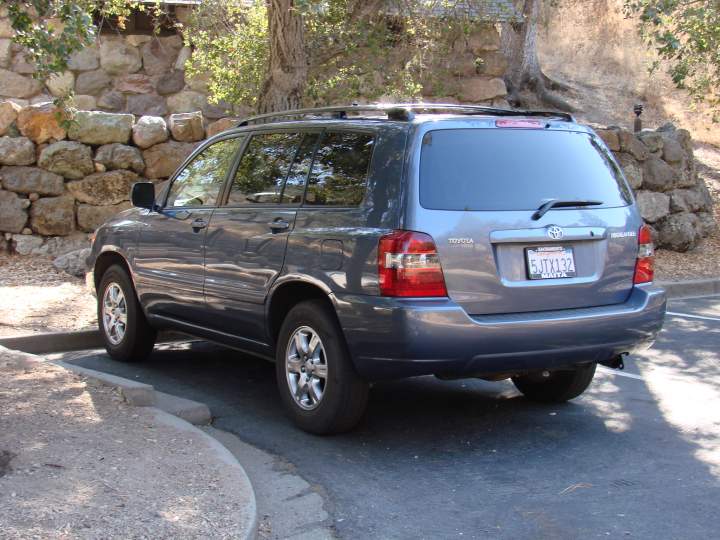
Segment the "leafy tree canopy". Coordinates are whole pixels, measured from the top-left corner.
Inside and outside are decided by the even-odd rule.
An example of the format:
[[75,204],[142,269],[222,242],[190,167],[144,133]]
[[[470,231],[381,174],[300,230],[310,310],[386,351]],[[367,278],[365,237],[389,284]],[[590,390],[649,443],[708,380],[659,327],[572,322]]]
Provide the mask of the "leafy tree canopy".
[[653,70],[665,65],[676,86],[686,89],[696,101],[705,101],[715,108],[716,114],[720,115],[720,13],[720,0],[625,0],[625,11],[627,15],[639,17],[642,35],[649,45],[655,48],[660,58],[652,66]]

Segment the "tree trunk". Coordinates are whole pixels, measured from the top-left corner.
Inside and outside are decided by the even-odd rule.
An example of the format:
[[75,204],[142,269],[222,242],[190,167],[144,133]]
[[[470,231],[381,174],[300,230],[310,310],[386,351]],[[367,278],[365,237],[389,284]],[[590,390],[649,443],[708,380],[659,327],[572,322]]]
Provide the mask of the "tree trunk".
[[267,0],[269,51],[269,62],[267,75],[262,85],[258,108],[260,113],[273,112],[298,108],[301,104],[307,79],[308,63],[304,37],[303,18],[293,0]]
[[537,51],[537,43],[538,23],[541,0],[524,0],[522,8],[523,22],[505,24],[502,33],[502,48],[508,60],[509,65],[506,73],[505,80],[508,91],[508,101],[515,106],[523,106],[521,92],[528,89],[535,94],[539,100],[556,109],[572,112],[574,108],[563,99],[549,92],[547,86],[549,85],[555,89],[564,89],[562,85],[551,80],[542,72]]

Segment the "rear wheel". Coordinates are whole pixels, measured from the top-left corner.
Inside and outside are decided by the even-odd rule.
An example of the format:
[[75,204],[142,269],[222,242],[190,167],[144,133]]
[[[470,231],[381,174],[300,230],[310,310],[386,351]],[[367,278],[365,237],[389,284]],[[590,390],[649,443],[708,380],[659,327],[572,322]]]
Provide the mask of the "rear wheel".
[[149,324],[143,312],[136,296],[132,282],[126,271],[120,265],[113,265],[106,270],[101,279],[98,289],[98,325],[108,353],[113,359],[128,362],[139,361],[144,359],[152,352],[156,338],[156,332]]
[[286,317],[279,332],[276,355],[276,373],[278,386],[285,409],[296,425],[305,431],[316,434],[327,434],[344,432],[354,427],[362,417],[367,403],[368,385],[356,372],[351,360],[340,328],[334,316],[323,302],[315,300],[302,302],[293,307]]
[[573,369],[534,373],[511,378],[518,390],[527,398],[534,401],[552,403],[558,403],[567,401],[579,396],[587,389],[593,379],[596,368],[596,363],[578,366]]

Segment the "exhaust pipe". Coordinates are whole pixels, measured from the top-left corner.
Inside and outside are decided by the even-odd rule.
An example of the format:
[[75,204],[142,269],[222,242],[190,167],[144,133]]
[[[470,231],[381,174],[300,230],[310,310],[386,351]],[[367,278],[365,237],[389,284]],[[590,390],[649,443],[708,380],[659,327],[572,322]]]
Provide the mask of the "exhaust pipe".
[[599,363],[602,365],[609,367],[613,369],[623,370],[624,368],[623,356],[630,354],[628,353],[621,353],[621,354]]

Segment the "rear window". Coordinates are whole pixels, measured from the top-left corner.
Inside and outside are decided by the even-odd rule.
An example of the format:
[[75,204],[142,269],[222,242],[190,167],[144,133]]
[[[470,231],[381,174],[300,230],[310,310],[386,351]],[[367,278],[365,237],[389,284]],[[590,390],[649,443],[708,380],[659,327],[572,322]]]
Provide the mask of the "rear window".
[[438,130],[428,132],[423,139],[420,164],[420,201],[422,206],[429,209],[450,210],[534,210],[549,199],[570,200],[598,200],[604,204],[592,208],[625,206],[631,202],[631,196],[620,172],[605,149],[599,145],[590,134],[579,132],[493,128],[476,129]]

